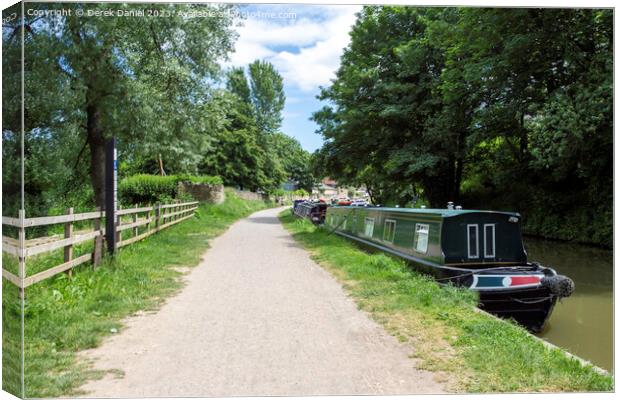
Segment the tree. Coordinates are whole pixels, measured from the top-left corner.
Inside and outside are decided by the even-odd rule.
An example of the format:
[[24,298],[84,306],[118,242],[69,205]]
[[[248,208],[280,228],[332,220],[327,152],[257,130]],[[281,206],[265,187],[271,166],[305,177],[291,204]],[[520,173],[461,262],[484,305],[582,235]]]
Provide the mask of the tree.
[[[26,66],[26,91],[30,96],[27,101],[31,109],[26,130],[29,134],[49,130],[51,135],[58,135],[60,130],[77,128],[90,159],[88,168],[96,205],[104,206],[104,146],[107,138],[114,135],[120,138],[121,150],[130,154],[164,153],[170,163],[180,159],[179,169],[193,169],[200,160],[199,153],[209,145],[209,138],[202,129],[207,122],[195,111],[208,101],[209,81],[217,78],[219,71],[218,59],[224,59],[232,49],[234,39],[230,18],[223,12],[219,18],[185,18],[182,13],[202,10],[206,7],[228,8],[228,6],[161,4],[150,8],[164,17],[123,17],[111,18],[101,17],[81,18],[76,16],[58,17],[26,17],[26,36],[25,49],[29,62]],[[44,9],[79,7],[86,12],[107,9],[105,4],[56,5],[51,4],[32,4],[33,8]],[[39,76],[54,86],[51,92],[42,91]],[[124,10],[142,10],[141,5],[123,5]],[[80,150],[78,160],[85,152]]]
[[453,115],[441,97],[436,95],[440,90],[442,72],[445,66],[445,56],[439,47],[427,39],[427,33],[433,22],[442,16],[441,10],[400,7],[364,7],[351,32],[351,44],[344,52],[336,78],[331,87],[322,90],[320,99],[332,102],[335,106],[328,106],[313,115],[320,127],[319,131],[327,140],[325,156],[335,160],[327,165],[339,166],[330,174],[343,183],[364,183],[380,202],[394,201],[406,204],[417,196],[419,184],[432,205],[439,206],[458,197],[463,160],[464,137],[459,140],[464,131],[452,130],[457,122],[447,120]]
[[309,192],[312,190],[315,180],[311,172],[310,154],[302,148],[299,142],[293,138],[277,131],[271,138],[271,141],[275,154],[279,159],[287,178],[295,182],[299,188],[303,189]]
[[[231,111],[235,116],[232,120],[242,122],[244,132],[248,135],[243,141],[252,140],[256,160],[251,164],[256,166],[252,173],[252,184],[231,174],[225,174],[232,177],[230,183],[256,190],[271,191],[278,189],[285,179],[294,179],[306,188],[312,188],[312,178],[309,172],[309,154],[303,150],[297,141],[279,132],[285,100],[282,78],[272,64],[264,61],[257,60],[248,66],[248,76],[242,68],[232,68],[227,73],[227,90],[236,99],[227,104],[234,109],[228,110],[229,119]],[[222,148],[222,143],[231,138],[223,139],[231,133],[221,132],[220,144],[214,151],[226,153],[229,160],[220,159],[221,164],[230,166],[232,170],[241,171],[245,168],[239,164],[239,155],[234,156]],[[212,162],[204,165],[213,165]],[[214,167],[214,172],[219,169]]]
[[351,44],[344,52],[337,75],[331,86],[322,90],[319,98],[330,102],[313,116],[326,143],[313,157],[314,173],[331,176],[346,184],[366,184],[375,202],[404,202],[421,196],[433,206],[444,206],[447,200],[463,202],[469,207],[508,209],[523,212],[526,231],[554,238],[610,243],[611,234],[613,90],[612,80],[613,16],[609,10],[573,9],[523,9],[364,7],[351,31]]
[[280,127],[282,120],[282,112],[285,102],[285,97],[283,87],[282,78],[272,64],[266,61],[257,60],[249,65],[249,71],[251,90],[251,101],[253,105],[256,120],[260,131],[266,134],[275,132]]
[[244,69],[241,67],[234,67],[228,71],[227,76],[227,87],[228,91],[240,98],[238,99],[249,106],[253,105],[252,104],[252,94],[245,73]]
[[226,185],[257,191],[268,184],[264,171],[264,162],[265,156],[262,149],[258,143],[258,130],[252,115],[247,112],[247,105],[238,96],[226,91],[220,91],[205,111],[215,116],[220,123],[214,130],[214,139],[212,148],[203,154],[203,159],[199,167],[199,171],[204,174],[220,176]]

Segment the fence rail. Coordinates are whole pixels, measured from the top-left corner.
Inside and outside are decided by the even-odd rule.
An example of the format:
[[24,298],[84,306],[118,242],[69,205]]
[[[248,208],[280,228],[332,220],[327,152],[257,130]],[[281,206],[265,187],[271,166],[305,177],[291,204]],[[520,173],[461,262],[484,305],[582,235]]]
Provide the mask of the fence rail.
[[[2,277],[19,288],[22,295],[24,288],[63,272],[71,275],[72,268],[91,261],[94,268],[99,264],[103,250],[105,231],[100,227],[104,226],[105,211],[99,211],[74,214],[70,207],[65,215],[29,218],[25,218],[25,212],[21,209],[19,218],[2,217],[2,224],[13,227],[18,228],[18,239],[2,236],[2,251],[18,258],[18,275],[2,268]],[[117,247],[122,247],[138,241],[166,228],[192,217],[198,206],[198,202],[160,204],[150,207],[137,207],[126,209],[120,209],[115,212]],[[64,262],[29,276],[26,272],[26,259],[41,254],[49,252],[64,248]],[[26,228],[51,225],[64,224],[64,234],[26,240]],[[93,240],[93,252],[75,257],[73,256],[74,245]],[[74,232],[74,223],[79,221],[93,221],[93,227],[87,231]],[[132,237],[122,238],[130,233]]]

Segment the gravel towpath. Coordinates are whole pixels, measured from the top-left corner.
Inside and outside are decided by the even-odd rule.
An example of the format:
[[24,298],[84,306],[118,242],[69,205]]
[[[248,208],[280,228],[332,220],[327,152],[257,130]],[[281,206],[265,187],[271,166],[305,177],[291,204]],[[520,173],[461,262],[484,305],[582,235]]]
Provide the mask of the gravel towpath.
[[415,369],[415,360],[409,357],[412,350],[401,344],[357,307],[331,275],[314,262],[279,223],[277,215],[281,208],[258,212],[234,224],[224,234],[213,240],[201,263],[184,277],[188,283],[179,294],[173,297],[157,312],[128,318],[124,329],[104,341],[101,347],[84,352],[84,356],[94,360],[95,368],[121,370],[123,374],[107,374],[103,379],[89,382],[82,387],[89,397],[153,397],[309,395],[398,394],[442,393],[444,389],[431,372]]

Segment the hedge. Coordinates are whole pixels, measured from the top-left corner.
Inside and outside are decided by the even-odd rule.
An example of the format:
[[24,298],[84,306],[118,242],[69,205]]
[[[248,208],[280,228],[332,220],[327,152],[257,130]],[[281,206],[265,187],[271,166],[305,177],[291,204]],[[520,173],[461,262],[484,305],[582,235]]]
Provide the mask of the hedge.
[[118,186],[119,199],[121,204],[128,205],[138,204],[142,205],[160,203],[169,203],[181,197],[178,192],[178,182],[187,182],[209,184],[222,184],[221,178],[216,176],[169,175],[165,176],[143,174],[139,174],[122,179]]

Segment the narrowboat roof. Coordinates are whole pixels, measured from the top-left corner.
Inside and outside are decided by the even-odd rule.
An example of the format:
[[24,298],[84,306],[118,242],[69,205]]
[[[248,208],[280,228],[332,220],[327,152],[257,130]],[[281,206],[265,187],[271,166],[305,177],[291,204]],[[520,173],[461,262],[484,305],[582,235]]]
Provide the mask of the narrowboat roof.
[[353,209],[361,209],[376,210],[401,213],[422,214],[438,215],[444,218],[452,217],[465,214],[476,213],[480,213],[499,214],[511,216],[520,217],[520,214],[515,212],[494,211],[488,210],[475,210],[463,209],[459,210],[453,209],[433,209],[411,208],[380,207],[370,206],[365,207],[353,206],[333,206],[334,208]]

